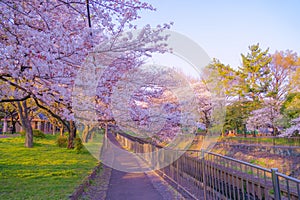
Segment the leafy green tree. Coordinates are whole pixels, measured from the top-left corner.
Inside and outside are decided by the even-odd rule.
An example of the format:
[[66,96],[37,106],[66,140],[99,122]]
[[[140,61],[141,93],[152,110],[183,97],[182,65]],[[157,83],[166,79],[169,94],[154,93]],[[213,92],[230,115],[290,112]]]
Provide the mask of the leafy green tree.
[[244,129],[243,123],[244,119],[245,118],[244,113],[240,112],[241,111],[241,107],[239,102],[226,106],[226,115],[225,120],[224,131],[226,132],[229,130],[234,130],[238,133],[241,133]]
[[266,96],[271,79],[269,65],[272,59],[268,53],[269,49],[263,51],[259,46],[259,44],[256,44],[249,47],[250,52],[246,54],[248,55],[241,54],[242,58],[242,67],[239,67],[238,73],[239,79],[238,90],[239,96],[248,100],[255,102],[259,105],[260,101]]
[[236,96],[236,92],[235,92],[238,81],[237,75],[237,71],[236,71],[228,65],[226,65],[222,63],[218,59],[214,58],[212,62],[209,64],[207,68],[209,72],[209,77],[207,81],[212,83],[216,83],[213,85],[215,86],[214,90],[219,90],[219,93],[225,94],[226,100],[229,100],[235,96]]
[[296,93],[291,93],[287,95],[286,99],[281,108],[281,111],[289,120],[292,119],[296,118],[300,116],[300,92]]
[[226,111],[226,115],[224,128],[227,130],[235,130],[238,134],[244,133],[245,137],[246,137],[247,130],[246,127],[246,122],[251,112],[252,110],[253,112],[253,107],[256,106],[254,101],[238,101],[238,100],[234,102],[227,106]]

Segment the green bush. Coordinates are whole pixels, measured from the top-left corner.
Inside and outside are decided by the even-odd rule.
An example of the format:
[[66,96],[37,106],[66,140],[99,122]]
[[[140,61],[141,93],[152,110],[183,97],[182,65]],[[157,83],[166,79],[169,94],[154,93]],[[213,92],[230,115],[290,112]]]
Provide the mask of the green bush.
[[44,133],[42,131],[38,130],[33,130],[33,136],[37,138],[45,138],[46,137]]
[[60,147],[67,147],[68,140],[66,136],[58,136],[56,142],[57,146]]
[[[33,130],[33,137],[38,138],[45,138],[46,137],[44,133],[42,131],[38,130]],[[25,131],[23,131],[19,133],[21,136],[25,136]]]
[[74,144],[75,150],[78,154],[83,148],[83,145],[81,139],[79,138],[75,138],[75,143]]

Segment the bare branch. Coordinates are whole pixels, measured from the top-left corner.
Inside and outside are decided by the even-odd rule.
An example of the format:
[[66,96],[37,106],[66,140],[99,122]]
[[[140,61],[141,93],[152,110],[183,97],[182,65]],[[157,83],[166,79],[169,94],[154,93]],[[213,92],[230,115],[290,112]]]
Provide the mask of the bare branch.
[[0,103],[11,102],[17,102],[24,101],[30,98],[31,96],[29,93],[28,95],[22,98],[18,99],[4,99],[0,100]]

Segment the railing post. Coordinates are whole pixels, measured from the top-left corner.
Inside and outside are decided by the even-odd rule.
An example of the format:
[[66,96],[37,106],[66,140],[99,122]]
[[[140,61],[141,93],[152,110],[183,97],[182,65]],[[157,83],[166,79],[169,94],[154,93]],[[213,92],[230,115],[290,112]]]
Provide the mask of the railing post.
[[277,200],[281,200],[280,188],[278,176],[276,173],[277,171],[278,173],[278,169],[276,168],[271,168],[272,179],[274,194],[274,199]]
[[179,189],[179,168],[178,159],[179,161],[178,155],[178,151],[176,150],[175,149],[176,153],[176,159],[177,157],[176,164],[176,171],[177,181],[176,179],[177,183],[177,189]]
[[202,174],[203,186],[204,196],[204,200],[208,199],[207,198],[206,191],[206,179],[205,164],[205,153],[204,149],[201,150],[202,164]]

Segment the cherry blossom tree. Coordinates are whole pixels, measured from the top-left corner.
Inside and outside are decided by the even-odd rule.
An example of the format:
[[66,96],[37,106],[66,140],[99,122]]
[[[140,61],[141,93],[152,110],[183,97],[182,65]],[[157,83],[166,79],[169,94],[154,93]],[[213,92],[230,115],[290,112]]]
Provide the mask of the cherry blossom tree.
[[[141,67],[131,69],[128,73],[119,80],[105,100],[106,100],[105,104],[101,100],[98,104],[99,118],[102,119],[106,116],[115,121],[124,131],[133,133],[140,137],[151,137],[159,141],[170,141],[175,137],[183,133],[181,129],[190,128],[190,132],[193,125],[188,123],[188,119],[193,119],[193,112],[197,110],[192,108],[193,102],[185,103],[183,102],[187,100],[192,100],[193,93],[187,81],[185,80],[174,71],[167,68],[161,68],[157,66],[145,67],[141,66]],[[106,114],[100,110],[105,108]],[[107,105],[106,108],[102,105]]]
[[[34,0],[24,1],[12,1],[2,0],[0,4],[0,27],[0,58],[1,62],[0,71],[1,91],[6,93],[1,95],[2,100],[17,101],[21,119],[22,125],[26,131],[26,141],[25,146],[32,147],[33,143],[32,136],[32,130],[26,113],[28,113],[27,99],[33,99],[36,104],[56,118],[69,129],[70,137],[74,137],[75,128],[71,94],[77,72],[87,55],[96,46],[101,44],[101,48],[96,49],[103,63],[107,62],[107,53],[112,52],[110,60],[129,58],[133,60],[140,56],[156,51],[163,51],[164,45],[155,43],[166,38],[159,35],[164,28],[170,28],[167,24],[158,28],[156,31],[152,31],[150,26],[146,26],[136,38],[131,35],[121,36],[124,31],[136,28],[132,22],[140,17],[138,13],[142,9],[155,10],[151,5],[135,0],[119,0],[91,1],[76,0],[71,2],[63,0],[38,1]],[[72,148],[72,140],[67,147]]]
[[299,117],[297,118],[296,118],[291,121],[292,125],[292,126],[286,129],[284,133],[280,134],[279,137],[289,137],[293,136],[297,134],[299,135],[300,131],[300,117]]
[[273,106],[275,104],[270,101],[272,100],[265,100],[264,104],[263,104],[262,108],[254,110],[250,112],[250,115],[247,120],[246,125],[248,130],[255,131],[259,129],[260,128],[266,128],[271,127],[273,130],[273,135],[277,135],[278,126],[277,123],[278,121],[282,116],[278,110]]
[[194,90],[194,94],[195,93],[198,105],[198,110],[200,114],[200,117],[199,122],[203,124],[204,124],[206,132],[208,132],[208,128],[211,126],[212,120],[212,113],[213,109],[212,100],[212,96],[207,87],[202,81],[198,81],[194,83],[193,82],[192,86]]

